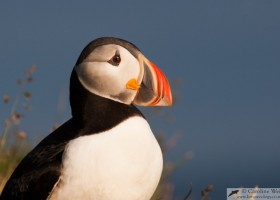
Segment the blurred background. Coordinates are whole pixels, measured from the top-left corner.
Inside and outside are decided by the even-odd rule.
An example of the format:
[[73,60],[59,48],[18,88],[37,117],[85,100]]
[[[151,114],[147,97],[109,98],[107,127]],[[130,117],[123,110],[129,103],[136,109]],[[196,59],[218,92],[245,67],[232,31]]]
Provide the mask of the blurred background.
[[[148,117],[151,127],[165,146],[166,170],[170,172],[165,189],[169,191],[169,199],[181,199],[189,190],[192,182],[191,199],[200,199],[202,190],[207,187],[211,190],[208,195],[208,199],[225,199],[227,187],[280,187],[280,94],[279,90],[280,82],[280,0],[269,0],[199,1],[195,0],[181,1],[88,1],[50,1],[40,2],[32,0],[25,2],[0,2],[0,94],[4,98],[0,105],[0,135],[6,137],[5,145],[15,140],[27,140],[29,150],[51,131],[53,127],[61,124],[71,117],[68,99],[68,90],[70,74],[78,56],[86,44],[97,37],[108,36],[120,37],[133,43],[140,48],[145,55],[162,69],[170,81],[176,101],[172,108],[140,108]],[[2,174],[9,173],[4,170],[3,148],[1,149],[0,168]],[[15,147],[26,148],[20,145],[15,141]]]

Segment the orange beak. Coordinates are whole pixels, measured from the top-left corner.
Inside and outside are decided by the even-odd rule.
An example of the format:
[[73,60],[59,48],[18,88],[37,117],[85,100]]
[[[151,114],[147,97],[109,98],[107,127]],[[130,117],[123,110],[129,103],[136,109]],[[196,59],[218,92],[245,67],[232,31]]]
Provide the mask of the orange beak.
[[136,79],[134,78],[130,79],[126,84],[126,87],[127,89],[138,90],[140,87],[138,84]]
[[141,54],[138,58],[141,66],[140,66],[143,70],[143,78],[137,95],[133,102],[134,103],[141,106],[171,106],[172,104],[172,95],[169,82],[164,74],[157,66],[142,55]]

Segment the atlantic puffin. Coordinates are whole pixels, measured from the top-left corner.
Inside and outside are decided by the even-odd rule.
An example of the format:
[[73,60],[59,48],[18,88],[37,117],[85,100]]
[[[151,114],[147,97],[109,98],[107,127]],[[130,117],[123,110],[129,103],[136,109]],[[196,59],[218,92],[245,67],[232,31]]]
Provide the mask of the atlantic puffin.
[[66,122],[40,142],[20,163],[11,176],[4,188],[0,200],[34,200],[143,200],[147,200],[151,198],[159,182],[162,172],[163,162],[161,149],[144,116],[135,106],[172,106],[172,96],[169,82],[161,70],[153,63],[147,59],[135,45],[122,39],[110,37],[103,37],[92,41],[82,51],[72,71],[70,82],[70,102],[72,114],[72,118]]

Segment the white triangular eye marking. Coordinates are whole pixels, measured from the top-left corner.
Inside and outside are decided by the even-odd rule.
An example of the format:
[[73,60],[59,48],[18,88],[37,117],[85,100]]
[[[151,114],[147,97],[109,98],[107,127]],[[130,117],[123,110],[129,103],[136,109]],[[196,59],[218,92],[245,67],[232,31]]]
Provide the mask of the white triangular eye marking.
[[116,54],[107,62],[113,65],[114,66],[119,66],[119,65],[121,62],[121,56],[118,50],[114,53]]
[[[117,45],[110,44],[102,46],[96,48],[82,63],[75,67],[78,77],[79,81],[81,82],[85,89],[97,95],[127,104],[131,103],[135,97],[138,91],[128,90],[126,87],[126,83],[130,80],[134,78],[140,82],[142,81],[143,73],[137,58],[134,57],[128,50],[121,46]],[[110,61],[116,54],[116,52],[119,53],[121,60],[117,67],[113,65]]]

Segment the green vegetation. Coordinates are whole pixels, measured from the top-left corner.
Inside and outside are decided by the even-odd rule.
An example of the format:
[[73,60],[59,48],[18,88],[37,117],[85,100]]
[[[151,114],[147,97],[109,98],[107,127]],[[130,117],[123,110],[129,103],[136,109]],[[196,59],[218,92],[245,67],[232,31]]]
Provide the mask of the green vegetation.
[[5,127],[0,139],[0,192],[9,178],[11,174],[17,165],[30,149],[31,148],[27,141],[26,136],[27,136],[26,132],[20,129],[20,124],[25,113],[31,110],[31,106],[28,101],[32,98],[32,93],[27,90],[28,86],[33,82],[33,75],[36,70],[36,66],[33,65],[26,70],[23,78],[16,81],[19,87],[19,92],[14,98],[9,95],[3,95],[3,103],[4,103],[11,107],[4,124]]
[[[27,139],[27,133],[19,128],[24,116],[31,110],[30,100],[32,97],[32,93],[28,90],[29,84],[33,84],[33,75],[36,70],[36,66],[30,66],[25,72],[24,78],[17,81],[19,88],[19,92],[14,98],[9,95],[3,95],[3,103],[11,107],[10,112],[7,116],[7,118],[4,123],[5,127],[3,132],[0,136],[0,194],[13,171],[18,164],[26,154],[32,148]],[[193,157],[192,152],[188,152],[176,161],[165,161],[162,177],[159,185],[152,199],[153,200],[168,200],[175,199],[173,195],[174,187],[175,187],[170,181],[170,177],[178,167],[182,166]],[[157,133],[157,138],[162,148],[164,154],[166,154],[175,148],[181,136],[180,134],[174,134],[169,138],[165,138],[165,133]],[[172,123],[172,116],[168,116],[159,108],[153,108],[153,112],[147,114],[152,115],[151,113],[155,113],[163,120],[167,123]],[[208,192],[212,190],[213,186],[210,185],[202,191],[202,199],[208,199]],[[172,85],[178,86],[179,82],[177,79]],[[186,183],[186,188],[188,187],[188,183]]]

